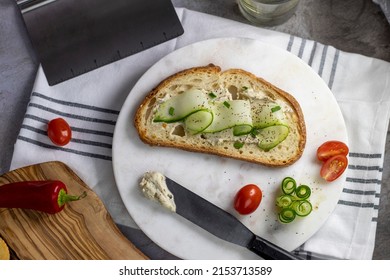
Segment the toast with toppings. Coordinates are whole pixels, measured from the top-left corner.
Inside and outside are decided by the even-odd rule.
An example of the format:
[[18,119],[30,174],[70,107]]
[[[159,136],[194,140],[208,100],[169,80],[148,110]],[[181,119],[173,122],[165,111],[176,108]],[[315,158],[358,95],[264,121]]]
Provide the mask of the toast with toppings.
[[134,117],[134,124],[142,141],[150,145],[176,148],[188,151],[212,154],[269,166],[288,166],[297,161],[302,155],[306,141],[306,130],[303,113],[299,104],[293,96],[251,73],[241,69],[228,69],[224,71],[218,66],[210,64],[206,66],[187,69],[170,76],[159,83],[145,98],[139,106]]

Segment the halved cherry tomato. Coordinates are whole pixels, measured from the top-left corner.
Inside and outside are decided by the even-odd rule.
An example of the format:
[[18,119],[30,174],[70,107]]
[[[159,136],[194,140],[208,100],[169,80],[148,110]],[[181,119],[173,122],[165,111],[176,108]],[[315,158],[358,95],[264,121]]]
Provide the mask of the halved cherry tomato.
[[341,154],[332,157],[325,161],[320,171],[320,174],[322,178],[329,182],[336,180],[344,172],[348,165],[348,160],[346,156]]
[[240,189],[237,193],[234,199],[234,207],[239,214],[245,215],[249,214],[255,211],[258,207],[259,206],[262,199],[262,192],[260,188],[256,185],[252,184],[248,184]]
[[48,136],[54,144],[61,146],[68,144],[71,139],[72,135],[72,133],[71,129],[69,125],[64,119],[60,118],[57,118],[52,120],[48,123],[47,132]]
[[332,141],[328,141],[322,144],[317,150],[317,158],[321,161],[325,161],[332,157],[336,155],[342,155],[346,156],[349,152],[349,150],[348,146],[344,143],[340,141],[336,141],[334,140]]

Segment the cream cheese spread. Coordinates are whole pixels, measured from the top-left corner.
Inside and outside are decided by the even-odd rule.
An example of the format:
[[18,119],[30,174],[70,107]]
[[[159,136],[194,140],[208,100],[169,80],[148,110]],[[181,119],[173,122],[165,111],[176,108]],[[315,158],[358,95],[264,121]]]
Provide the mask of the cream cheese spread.
[[[195,88],[186,89],[172,101],[168,101],[172,96],[168,93],[158,101],[158,105],[155,113],[158,112],[157,117],[157,122],[151,121],[152,126],[160,126],[162,120],[168,138],[173,141],[182,136],[198,138],[212,145],[222,145],[239,142],[241,144],[259,144],[259,138],[245,132],[240,134],[240,127],[237,134],[233,134],[233,127],[240,126],[246,131],[248,126],[260,129],[273,126],[282,125],[292,128],[294,123],[291,119],[290,114],[292,110],[288,104],[282,99],[276,101],[273,97],[272,93],[250,87],[237,88],[233,87],[228,88],[221,87],[215,88],[211,91]],[[202,117],[207,115],[198,113],[203,108],[208,108],[212,113],[212,118],[211,123],[207,123],[205,118],[196,118],[192,123],[191,127],[179,117],[176,121],[170,121],[174,114],[181,112],[180,115],[185,116],[191,113],[199,115]],[[286,136],[269,139],[275,132],[266,134],[267,141],[278,144],[291,138]],[[166,101],[170,102],[170,113],[165,113],[167,105],[163,105]],[[163,114],[163,118],[159,115]]]
[[171,193],[166,184],[166,180],[164,175],[158,172],[146,172],[143,177],[140,183],[140,187],[142,192],[145,197],[151,200],[160,203],[164,207],[172,212],[176,212],[176,207],[173,194]]

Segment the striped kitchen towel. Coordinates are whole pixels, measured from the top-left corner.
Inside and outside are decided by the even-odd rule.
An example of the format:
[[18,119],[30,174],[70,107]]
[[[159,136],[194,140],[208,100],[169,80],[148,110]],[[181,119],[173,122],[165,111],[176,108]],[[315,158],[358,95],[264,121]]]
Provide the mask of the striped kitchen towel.
[[[335,210],[325,224],[317,233],[295,252],[308,259],[371,259],[373,252],[378,212],[386,134],[389,122],[390,102],[390,63],[356,54],[347,53],[320,43],[282,33],[256,27],[213,16],[181,8],[176,10],[185,30],[185,34],[180,37],[52,87],[48,86],[42,68],[39,69],[21,130],[16,143],[11,168],[15,168],[44,161],[57,160],[63,161],[76,171],[79,175],[100,197],[117,223],[135,228],[137,227],[125,209],[115,184],[112,168],[111,148],[115,123],[122,105],[131,89],[144,72],[161,58],[173,51],[189,44],[207,39],[222,37],[243,37],[252,38],[287,50],[299,57],[309,65],[322,77],[334,94],[342,111],[346,124],[349,137],[350,159],[345,187]],[[73,140],[65,147],[54,146],[45,134],[47,121],[59,116],[66,118],[72,127],[73,133]]]

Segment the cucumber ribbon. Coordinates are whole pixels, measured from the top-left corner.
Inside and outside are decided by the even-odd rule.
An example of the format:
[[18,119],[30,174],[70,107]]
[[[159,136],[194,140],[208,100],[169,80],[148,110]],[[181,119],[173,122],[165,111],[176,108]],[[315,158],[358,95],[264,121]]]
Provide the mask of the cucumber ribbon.
[[261,100],[218,100],[215,95],[211,96],[198,89],[191,89],[168,99],[161,103],[157,109],[153,121],[170,123],[182,121],[185,127],[191,134],[204,133],[213,133],[223,131],[227,129],[232,129],[234,136],[240,136],[249,134],[258,139],[258,146],[262,149],[266,151],[270,150],[281,142],[288,136],[289,128],[285,122],[285,117],[279,105],[273,102]]
[[297,187],[296,181],[292,177],[287,177],[283,179],[281,186],[282,192],[283,194],[277,197],[276,201],[276,205],[281,208],[281,210],[278,215],[279,220],[283,223],[289,223],[293,221],[296,216],[304,217],[309,215],[312,211],[312,205],[309,200],[308,200],[311,194],[311,189],[306,185],[301,185]]

